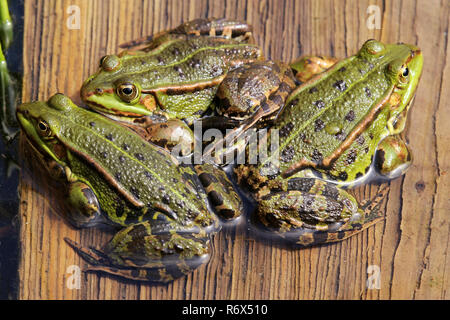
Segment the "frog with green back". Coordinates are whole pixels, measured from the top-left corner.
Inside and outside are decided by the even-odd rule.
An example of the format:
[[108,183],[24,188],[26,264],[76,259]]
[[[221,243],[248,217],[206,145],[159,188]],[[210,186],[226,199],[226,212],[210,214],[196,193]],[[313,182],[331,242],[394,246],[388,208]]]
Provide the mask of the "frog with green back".
[[[130,279],[166,282],[184,275],[209,260],[210,252],[210,235],[221,229],[218,219],[208,208],[207,196],[199,180],[208,180],[209,172],[204,170],[198,177],[192,166],[182,164],[167,151],[146,141],[136,133],[103,116],[78,107],[67,97],[57,93],[46,102],[25,103],[18,107],[17,116],[23,132],[53,179],[59,181],[66,188],[65,197],[71,211],[65,215],[73,225],[80,228],[108,224],[120,229],[106,246],[103,252],[93,249],[86,249],[71,241],[67,240],[92,266],[89,270],[102,271]],[[220,204],[215,203],[216,207],[221,214]],[[224,187],[224,193],[232,192]]]
[[[405,126],[407,113],[411,105],[422,70],[423,59],[420,50],[415,46],[403,44],[384,44],[375,40],[368,40],[357,54],[334,64],[331,68],[318,72],[291,93],[282,112],[268,132],[269,147],[275,152],[261,160],[255,165],[239,165],[235,170],[238,180],[252,191],[258,204],[255,214],[264,226],[292,242],[302,245],[308,245],[341,240],[369,225],[374,218],[360,208],[355,198],[341,188],[368,181],[371,172],[378,169],[379,173],[390,180],[404,173],[411,161],[409,150],[399,136]],[[305,60],[301,60],[292,66],[304,74]],[[270,137],[275,134],[280,135],[275,145],[270,145]]]

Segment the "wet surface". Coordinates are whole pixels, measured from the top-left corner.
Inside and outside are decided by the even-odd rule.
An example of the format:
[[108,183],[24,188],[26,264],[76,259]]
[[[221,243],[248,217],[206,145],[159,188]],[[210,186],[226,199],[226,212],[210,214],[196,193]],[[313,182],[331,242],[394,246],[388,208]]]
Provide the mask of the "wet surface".
[[14,26],[14,36],[12,44],[4,54],[6,59],[9,70],[9,77],[2,76],[1,91],[2,108],[1,111],[1,130],[2,136],[0,140],[0,299],[15,299],[17,295],[18,236],[18,231],[17,218],[19,201],[18,190],[19,181],[18,150],[18,127],[15,121],[15,106],[20,103],[21,91],[21,81],[23,70],[22,58],[23,36],[23,1],[9,1],[10,13],[12,17]]

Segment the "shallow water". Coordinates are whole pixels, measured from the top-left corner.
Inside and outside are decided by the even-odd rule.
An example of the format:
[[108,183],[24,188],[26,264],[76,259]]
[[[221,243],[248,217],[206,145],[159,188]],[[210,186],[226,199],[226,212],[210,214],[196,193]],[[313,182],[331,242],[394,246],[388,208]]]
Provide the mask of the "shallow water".
[[[10,88],[15,94],[10,103],[2,113],[2,136],[0,140],[0,299],[15,299],[17,296],[17,273],[18,251],[18,232],[17,219],[19,200],[18,192],[19,178],[18,153],[18,134],[11,140],[5,137],[6,135],[11,136],[18,132],[18,128],[11,123],[11,117],[14,121],[14,114],[15,104],[20,104],[21,88],[21,81],[23,70],[22,58],[23,36],[23,1],[9,1],[10,13],[12,17],[14,25],[14,38],[11,47],[5,52],[4,52],[13,84],[13,88]],[[2,101],[7,101],[8,97],[2,96]],[[9,115],[10,121],[6,121]]]

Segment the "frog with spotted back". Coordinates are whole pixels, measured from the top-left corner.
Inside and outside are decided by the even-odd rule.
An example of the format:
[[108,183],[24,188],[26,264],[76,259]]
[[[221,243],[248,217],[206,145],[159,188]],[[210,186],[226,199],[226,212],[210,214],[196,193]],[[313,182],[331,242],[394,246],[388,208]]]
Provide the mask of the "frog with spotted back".
[[[81,89],[82,100],[92,109],[130,126],[151,142],[170,149],[177,144],[182,143],[181,155],[189,154],[193,147],[194,140],[190,126],[205,113],[214,109],[218,116],[215,121],[221,124],[229,122],[231,127],[242,126],[244,131],[262,119],[270,119],[283,106],[287,96],[295,87],[293,75],[289,67],[281,62],[265,61],[259,46],[252,44],[251,27],[244,23],[222,19],[197,19],[183,24],[175,28],[144,39],[126,44],[127,50],[115,55],[107,55],[100,60],[100,69],[86,80]],[[171,124],[168,130],[167,120]],[[179,134],[171,134],[175,130]]]
[[[341,187],[352,186],[367,180],[373,162],[377,161],[381,174],[389,178],[395,178],[404,172],[411,160],[406,146],[398,137],[405,127],[406,117],[422,71],[423,58],[419,49],[415,46],[403,44],[384,44],[375,40],[368,40],[356,55],[336,63],[326,70],[319,69],[316,76],[310,69],[303,73],[304,60],[294,65],[306,77],[305,82],[291,93],[282,112],[268,132],[269,144],[273,135],[279,134],[278,144],[269,146],[275,151],[256,165],[240,165],[235,170],[238,180],[246,185],[253,191],[257,203],[256,216],[265,227],[294,243],[304,246],[327,242],[338,241],[352,235],[373,222],[375,217],[369,214],[365,205],[360,207],[355,198]],[[314,76],[309,80],[308,75]]]
[[[100,271],[126,278],[136,280],[167,282],[184,275],[209,260],[210,252],[210,235],[221,229],[217,217],[208,209],[207,196],[199,180],[209,184],[222,181],[211,181],[209,167],[203,167],[199,177],[192,166],[182,164],[164,149],[149,143],[132,131],[107,118],[74,105],[70,99],[61,94],[56,94],[47,101],[22,104],[17,110],[17,117],[23,132],[54,179],[66,186],[66,199],[71,211],[66,216],[75,227],[90,227],[102,224],[109,224],[120,229],[102,251],[82,247],[70,240],[66,239],[91,266],[87,271]],[[231,213],[223,209],[219,194],[214,194],[218,213],[229,217]],[[232,194],[231,186],[227,186],[225,180],[224,192]],[[241,199],[227,196],[223,197],[239,203]]]

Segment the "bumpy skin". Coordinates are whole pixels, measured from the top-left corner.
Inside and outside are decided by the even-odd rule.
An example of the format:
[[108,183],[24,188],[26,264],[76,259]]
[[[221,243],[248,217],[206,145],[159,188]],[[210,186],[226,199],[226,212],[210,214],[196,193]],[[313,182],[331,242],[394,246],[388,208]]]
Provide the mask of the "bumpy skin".
[[[419,48],[406,44],[386,45],[374,40],[368,40],[357,54],[337,63],[330,69],[317,75],[307,82],[301,85],[289,96],[287,104],[269,132],[269,149],[272,134],[279,133],[279,145],[275,148],[279,153],[274,153],[255,166],[239,166],[236,171],[239,180],[244,181],[254,191],[259,204],[258,215],[265,225],[282,233],[291,233],[290,239],[295,239],[300,244],[334,241],[336,233],[354,229],[345,224],[335,229],[335,223],[345,217],[351,222],[344,210],[354,207],[355,201],[347,193],[326,191],[329,183],[324,181],[312,183],[304,178],[312,176],[312,170],[340,186],[354,184],[357,179],[364,179],[371,166],[379,142],[391,135],[396,135],[404,129],[404,121],[420,77],[423,61]],[[281,201],[281,195],[293,198],[293,191],[302,192],[296,205],[291,204],[297,213],[287,214],[293,219],[279,218],[289,222],[289,227],[275,219],[267,219],[271,206],[264,203],[271,200],[278,191],[282,193],[276,202],[282,207],[286,207]],[[310,223],[304,225],[311,211],[315,213],[314,204],[318,199],[302,193],[325,194],[329,205],[318,206],[327,212],[331,210],[335,213],[324,215],[338,217],[342,212],[342,217],[324,221],[317,219],[314,225]],[[324,237],[311,241],[305,241],[304,235],[305,230],[322,234],[326,225],[329,229]],[[300,190],[291,190],[294,178],[294,185],[301,185]],[[360,210],[353,210],[351,217],[361,214]],[[337,201],[340,205],[331,205],[330,201]],[[368,222],[363,215],[363,221]]]
[[[139,124],[144,121],[158,121],[160,117],[184,119],[189,123],[196,118],[200,117],[211,104],[218,87],[230,69],[246,63],[250,63],[263,58],[260,48],[247,42],[248,39],[240,37],[244,30],[250,30],[250,26],[237,22],[222,20],[200,20],[185,24],[156,36],[148,45],[149,51],[125,51],[117,55],[112,55],[102,58],[100,68],[97,72],[86,80],[81,89],[81,98],[93,109],[118,119]],[[132,97],[121,93],[122,85],[133,85],[135,89]],[[209,33],[204,32],[208,27]]]
[[209,259],[209,235],[219,230],[220,226],[215,215],[210,213],[207,206],[207,197],[193,168],[179,163],[164,149],[148,143],[135,133],[104,117],[77,107],[65,96],[57,94],[48,101],[23,104],[17,109],[17,117],[24,132],[32,144],[47,160],[49,172],[59,172],[55,177],[62,180],[68,187],[67,199],[73,209],[70,221],[77,227],[93,226],[104,222],[123,228],[110,242],[103,253],[83,248],[68,240],[94,266],[93,270],[100,270],[136,280],[168,281],[185,274]]
[[[134,51],[125,51],[117,55],[104,56],[101,60],[100,69],[86,80],[81,89],[81,97],[91,108],[112,118],[140,128],[133,129],[153,142],[168,140],[164,135],[171,135],[166,129],[158,133],[154,126],[149,130],[153,123],[164,122],[170,119],[181,119],[189,125],[216,106],[217,113],[223,116],[217,121],[234,123],[236,119],[245,121],[236,130],[242,133],[257,123],[275,117],[278,111],[284,106],[287,96],[295,87],[293,74],[288,66],[280,62],[264,61],[260,48],[252,44],[251,27],[244,23],[219,19],[197,19],[183,24],[174,29],[127,44]],[[182,142],[187,145],[190,141]]]

